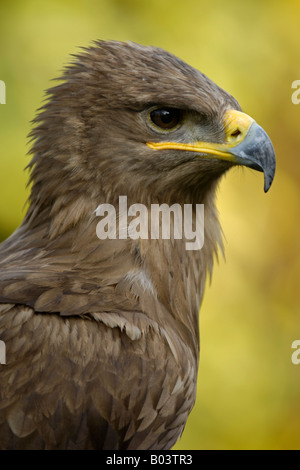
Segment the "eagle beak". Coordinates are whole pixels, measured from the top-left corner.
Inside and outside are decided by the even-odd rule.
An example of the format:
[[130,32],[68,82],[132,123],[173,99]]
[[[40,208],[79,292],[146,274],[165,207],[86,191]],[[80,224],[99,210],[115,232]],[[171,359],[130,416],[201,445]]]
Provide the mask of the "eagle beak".
[[224,125],[226,137],[226,143],[222,145],[224,150],[233,156],[233,162],[243,165],[256,170],[264,172],[264,191],[267,192],[272,184],[274,178],[276,166],[275,152],[271,140],[262,127],[257,124],[251,117],[244,113],[234,110],[229,110],[225,113],[224,120]]
[[263,129],[251,117],[244,113],[230,109],[224,115],[223,122],[225,133],[225,143],[198,142],[189,143],[169,142],[147,142],[148,147],[159,150],[168,149],[174,149],[197,152],[199,158],[215,158],[230,161],[236,164],[243,165],[256,170],[264,172],[264,189],[266,193],[269,190],[275,175],[276,162],[274,149],[271,140]]

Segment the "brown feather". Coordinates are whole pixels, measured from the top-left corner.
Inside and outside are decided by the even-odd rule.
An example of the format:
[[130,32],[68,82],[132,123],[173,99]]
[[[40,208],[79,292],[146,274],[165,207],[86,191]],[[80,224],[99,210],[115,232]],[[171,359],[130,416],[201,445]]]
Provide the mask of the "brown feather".
[[[48,92],[48,100],[35,121],[30,169],[31,194],[29,210],[21,226],[0,248],[0,339],[6,343],[7,365],[1,365],[0,398],[0,448],[9,449],[170,449],[180,436],[195,400],[199,350],[198,312],[204,290],[206,276],[211,269],[221,238],[214,198],[217,181],[230,166],[228,162],[195,158],[183,152],[161,151],[154,155],[145,144],[149,138],[149,130],[142,120],[144,109],[154,104],[182,107],[190,112],[196,123],[205,115],[204,139],[222,142],[224,134],[222,116],[227,108],[239,109],[237,102],[202,74],[172,55],[160,49],[116,42],[99,42],[78,56],[64,74],[61,83]],[[151,203],[205,203],[205,243],[202,250],[194,252],[185,250],[185,240],[99,240],[96,235],[97,218],[95,210],[102,202],[116,204],[120,195],[127,195],[129,205],[134,202],[143,203],[149,208]]]

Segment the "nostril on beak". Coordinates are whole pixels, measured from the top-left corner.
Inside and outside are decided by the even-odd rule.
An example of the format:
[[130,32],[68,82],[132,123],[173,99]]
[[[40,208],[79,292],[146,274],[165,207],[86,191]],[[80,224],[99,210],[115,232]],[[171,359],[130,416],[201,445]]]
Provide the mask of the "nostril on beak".
[[223,124],[225,132],[225,141],[228,145],[232,146],[236,146],[244,139],[252,125],[255,121],[251,117],[244,113],[234,110],[227,110],[224,116],[223,120]]
[[238,138],[242,133],[239,128],[236,128],[232,133],[231,131],[230,137],[234,139]]

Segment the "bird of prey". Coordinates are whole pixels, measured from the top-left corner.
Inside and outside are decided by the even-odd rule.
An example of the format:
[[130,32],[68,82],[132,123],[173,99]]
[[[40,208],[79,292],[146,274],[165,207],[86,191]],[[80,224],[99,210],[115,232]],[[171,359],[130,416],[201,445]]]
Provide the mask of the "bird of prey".
[[[241,110],[237,101],[203,74],[163,49],[115,41],[97,41],[81,51],[65,69],[59,83],[48,91],[47,99],[35,120],[32,133],[32,158],[29,164],[31,189],[28,208],[22,224],[0,247],[0,339],[6,346],[6,364],[0,365],[0,449],[107,449],[111,450],[170,449],[179,438],[195,401],[199,353],[199,328],[198,315],[206,279],[222,240],[215,203],[215,191],[221,176],[234,165],[242,165],[264,172],[265,192],[270,188],[275,172],[275,153],[269,137],[255,121]],[[148,209],[153,204],[192,205],[194,224],[196,204],[204,204],[204,243],[201,249],[187,251],[184,236],[178,238],[171,232],[170,239],[121,236],[100,239],[97,235],[97,207],[102,204],[118,205],[119,196],[126,196],[128,205],[142,204]]]

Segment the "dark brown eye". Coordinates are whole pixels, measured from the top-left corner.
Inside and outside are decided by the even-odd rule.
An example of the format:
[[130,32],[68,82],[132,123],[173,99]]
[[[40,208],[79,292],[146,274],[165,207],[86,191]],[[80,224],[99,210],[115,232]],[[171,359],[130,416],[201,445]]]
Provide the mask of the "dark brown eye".
[[182,120],[183,116],[183,112],[179,109],[165,107],[167,108],[159,108],[154,110],[150,112],[150,118],[153,124],[160,128],[164,130],[170,130],[178,126]]

